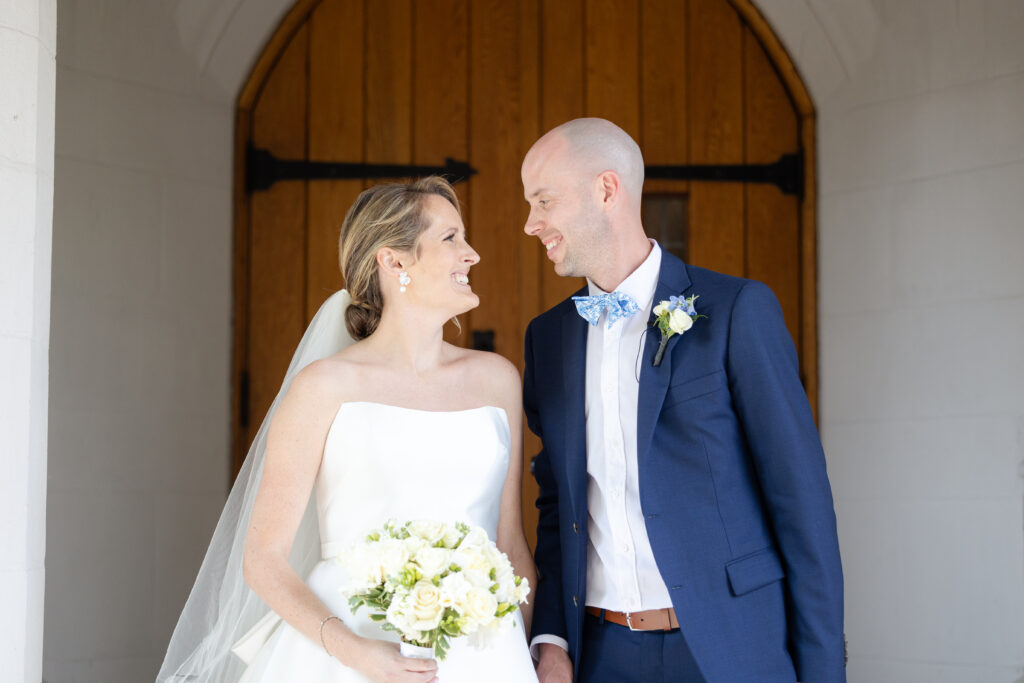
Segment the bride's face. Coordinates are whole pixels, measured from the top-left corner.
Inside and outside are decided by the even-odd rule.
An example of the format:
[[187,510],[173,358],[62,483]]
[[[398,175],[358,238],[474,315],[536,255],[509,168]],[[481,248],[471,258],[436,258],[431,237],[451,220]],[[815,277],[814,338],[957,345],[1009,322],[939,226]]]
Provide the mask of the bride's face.
[[447,315],[459,315],[479,305],[479,298],[472,290],[469,280],[471,267],[480,261],[480,257],[466,241],[464,225],[456,209],[442,197],[435,195],[425,197],[423,211],[429,225],[419,237],[416,260],[406,268],[411,282],[403,296],[409,296],[416,303],[427,307],[443,309]]

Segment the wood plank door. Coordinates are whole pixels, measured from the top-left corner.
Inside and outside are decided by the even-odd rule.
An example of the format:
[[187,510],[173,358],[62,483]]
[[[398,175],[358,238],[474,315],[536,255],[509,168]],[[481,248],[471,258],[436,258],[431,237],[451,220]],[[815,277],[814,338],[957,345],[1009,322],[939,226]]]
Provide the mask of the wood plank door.
[[[360,190],[379,180],[286,181],[259,192],[245,192],[244,162],[247,147],[265,148],[281,159],[441,165],[447,157],[468,161],[479,173],[458,187],[470,240],[482,257],[472,279],[482,305],[465,317],[462,334],[448,330],[448,340],[468,346],[474,332],[492,332],[495,350],[522,367],[523,332],[530,319],[580,287],[581,280],[556,277],[538,242],[521,233],[527,213],[519,177],[520,160],[544,131],[578,116],[601,116],[616,122],[639,142],[649,165],[769,163],[788,153],[804,155],[803,197],[784,194],[774,186],[743,182],[649,181],[645,184],[644,222],[649,234],[689,263],[765,281],[776,291],[800,354],[805,384],[814,405],[816,397],[816,362],[814,262],[813,114],[806,92],[777,41],[748,0],[299,0],[271,40],[240,97],[237,118],[235,388],[235,471],[276,391],[301,332],[325,297],[343,285],[337,264],[337,239],[343,215]],[[523,494],[524,520],[531,543],[535,532],[535,482],[527,475]],[[526,432],[527,458],[538,450],[539,442]]]

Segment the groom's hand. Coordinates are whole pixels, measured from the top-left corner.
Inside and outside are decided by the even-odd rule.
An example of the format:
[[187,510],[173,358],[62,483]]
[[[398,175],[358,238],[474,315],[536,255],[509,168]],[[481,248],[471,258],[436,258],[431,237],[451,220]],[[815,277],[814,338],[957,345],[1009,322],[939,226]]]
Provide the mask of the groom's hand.
[[537,672],[539,683],[572,683],[573,675],[573,665],[566,651],[558,645],[549,643],[542,643],[539,647],[539,659],[537,667]]

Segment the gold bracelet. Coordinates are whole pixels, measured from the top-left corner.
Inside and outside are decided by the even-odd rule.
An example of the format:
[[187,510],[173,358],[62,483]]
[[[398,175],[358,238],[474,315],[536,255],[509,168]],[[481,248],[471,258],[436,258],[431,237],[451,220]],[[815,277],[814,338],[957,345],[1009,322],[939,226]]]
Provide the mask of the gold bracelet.
[[336,620],[341,621],[341,619],[334,615],[328,615],[321,620],[319,629],[321,642],[324,649],[328,656],[332,656],[327,647],[325,642],[324,635],[324,628],[326,623],[332,619]]

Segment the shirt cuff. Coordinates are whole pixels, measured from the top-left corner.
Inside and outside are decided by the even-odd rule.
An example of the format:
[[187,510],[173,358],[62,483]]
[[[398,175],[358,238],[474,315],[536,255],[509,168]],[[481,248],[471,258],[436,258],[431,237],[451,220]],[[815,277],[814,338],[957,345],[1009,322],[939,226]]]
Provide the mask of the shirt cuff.
[[536,636],[531,642],[530,647],[531,655],[534,661],[539,661],[539,647],[541,644],[548,643],[557,645],[568,652],[568,644],[567,640],[555,635],[544,634]]

